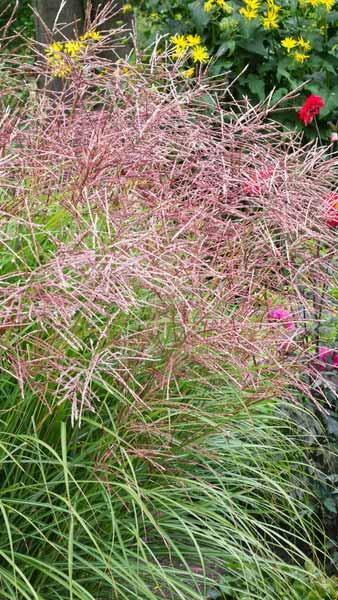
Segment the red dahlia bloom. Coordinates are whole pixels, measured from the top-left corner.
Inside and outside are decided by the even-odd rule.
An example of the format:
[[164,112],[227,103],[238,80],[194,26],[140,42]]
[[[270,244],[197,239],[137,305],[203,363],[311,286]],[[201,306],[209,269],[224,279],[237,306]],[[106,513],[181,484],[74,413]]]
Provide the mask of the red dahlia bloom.
[[338,226],[338,193],[332,193],[324,199],[325,204],[327,209],[326,212],[326,222],[329,227],[334,228]]
[[299,119],[306,125],[310,124],[316,115],[318,115],[320,111],[325,105],[324,100],[319,96],[314,95],[310,95],[305,101],[298,113]]

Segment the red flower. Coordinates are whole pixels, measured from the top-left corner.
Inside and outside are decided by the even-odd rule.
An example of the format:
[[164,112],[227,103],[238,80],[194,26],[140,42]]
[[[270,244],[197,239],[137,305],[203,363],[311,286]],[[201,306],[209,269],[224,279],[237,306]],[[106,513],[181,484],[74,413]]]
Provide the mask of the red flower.
[[328,197],[324,199],[326,207],[326,222],[329,228],[334,228],[338,226],[338,193],[331,193]]
[[306,125],[310,124],[316,115],[318,115],[320,111],[325,105],[324,100],[319,96],[314,95],[310,95],[306,100],[301,108],[298,113],[299,119]]
[[333,350],[329,348],[324,346],[320,346],[318,350],[318,357],[319,361],[317,367],[320,371],[324,370],[328,370],[330,368],[338,368],[338,354]]

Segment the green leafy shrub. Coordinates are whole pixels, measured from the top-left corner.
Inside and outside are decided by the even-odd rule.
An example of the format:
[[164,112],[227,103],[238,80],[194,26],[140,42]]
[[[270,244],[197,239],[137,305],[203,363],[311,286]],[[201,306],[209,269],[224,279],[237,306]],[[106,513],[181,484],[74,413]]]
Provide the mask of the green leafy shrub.
[[[26,37],[34,37],[34,31],[35,31],[33,14],[31,6],[33,4],[28,0],[22,0],[18,3],[14,0],[7,0],[6,5],[1,7],[0,12],[0,29],[7,24],[9,16],[13,14],[14,18],[8,29],[8,35],[10,36],[19,32]],[[16,39],[16,45],[19,45],[17,41]],[[14,13],[14,9],[16,9]],[[22,38],[21,43],[22,45]]]
[[[151,43],[159,32],[178,36],[179,49],[190,49],[186,36],[191,34],[200,36],[200,45],[205,47],[211,60],[210,74],[217,75],[226,72],[230,81],[237,78],[230,91],[238,100],[247,95],[253,102],[263,102],[268,95],[270,103],[276,103],[285,95],[306,83],[304,91],[323,97],[326,103],[320,118],[320,131],[323,140],[328,141],[331,133],[337,128],[338,108],[338,90],[336,76],[338,65],[338,39],[337,34],[338,8],[334,0],[270,0],[266,2],[257,0],[198,0],[190,1],[176,0],[169,2],[158,0],[139,0],[135,2],[140,21],[140,28],[144,43]],[[275,115],[288,127],[301,129],[302,125],[297,121],[295,109]],[[199,61],[194,62],[181,52],[181,60],[188,63],[188,75],[197,75]],[[313,126],[307,128],[306,135],[317,136],[317,130]],[[182,45],[182,35],[185,39]]]

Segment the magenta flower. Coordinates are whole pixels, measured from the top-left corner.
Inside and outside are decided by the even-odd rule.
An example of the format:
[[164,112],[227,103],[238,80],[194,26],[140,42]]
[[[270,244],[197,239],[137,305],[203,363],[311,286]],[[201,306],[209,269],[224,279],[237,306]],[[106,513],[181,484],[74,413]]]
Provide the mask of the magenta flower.
[[270,320],[279,321],[281,321],[281,323],[287,330],[291,331],[295,330],[295,324],[293,319],[292,318],[292,314],[287,310],[282,307],[275,307],[268,312],[268,316]]
[[330,348],[321,345],[318,349],[318,357],[320,362],[318,365],[318,370],[322,371],[331,367],[338,368],[338,353]]
[[325,362],[326,360],[332,352],[333,351],[329,348],[324,346],[320,346],[318,349],[318,356],[320,360]]

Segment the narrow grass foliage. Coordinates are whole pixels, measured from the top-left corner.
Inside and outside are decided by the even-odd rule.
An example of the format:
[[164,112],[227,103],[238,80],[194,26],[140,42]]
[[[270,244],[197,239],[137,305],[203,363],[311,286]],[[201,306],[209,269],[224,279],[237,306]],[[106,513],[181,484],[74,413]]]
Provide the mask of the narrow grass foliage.
[[[298,598],[293,589],[297,582],[303,582],[302,593],[319,582],[319,571],[307,576],[301,567],[306,559],[305,549],[313,546],[314,539],[305,503],[306,489],[298,496],[293,493],[302,480],[302,461],[307,462],[299,439],[285,436],[281,429],[287,425],[281,418],[243,411],[237,421],[223,414],[233,393],[226,384],[222,400],[209,401],[209,410],[196,410],[202,429],[207,418],[214,436],[191,442],[190,427],[196,426],[197,418],[183,418],[184,407],[167,409],[167,423],[180,414],[181,427],[171,427],[171,444],[159,441],[157,453],[149,444],[163,427],[164,418],[155,405],[144,424],[143,449],[134,446],[133,415],[121,419],[122,407],[117,402],[114,408],[109,397],[101,404],[100,417],[83,417],[82,428],[66,426],[67,413],[61,407],[48,418],[39,401],[30,396],[13,406],[14,390],[9,384],[1,390],[9,396],[2,409],[1,476],[1,515],[3,523],[1,538],[1,598],[103,598],[202,598],[217,585],[235,598]],[[189,411],[194,409],[194,398],[190,398]]]

